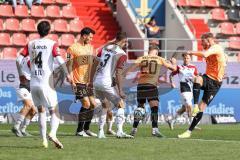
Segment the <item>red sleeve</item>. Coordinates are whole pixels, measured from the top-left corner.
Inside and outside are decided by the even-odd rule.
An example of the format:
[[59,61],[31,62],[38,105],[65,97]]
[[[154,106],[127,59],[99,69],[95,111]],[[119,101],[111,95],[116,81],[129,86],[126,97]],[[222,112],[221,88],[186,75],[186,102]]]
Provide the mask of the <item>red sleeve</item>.
[[23,49],[21,52],[21,55],[25,57],[29,55],[28,47],[28,43]]
[[172,74],[173,76],[179,73],[179,66],[177,66],[177,70],[172,72]]
[[57,43],[55,43],[53,47],[52,53],[53,57],[60,56],[60,51],[59,47]]
[[195,65],[195,69],[194,74],[195,76],[198,75],[198,71]]
[[102,48],[98,50],[97,57],[101,57],[102,53]]
[[27,61],[27,65],[30,69],[30,60]]
[[123,68],[127,59],[127,56],[126,55],[122,55],[118,60],[116,68],[121,69]]

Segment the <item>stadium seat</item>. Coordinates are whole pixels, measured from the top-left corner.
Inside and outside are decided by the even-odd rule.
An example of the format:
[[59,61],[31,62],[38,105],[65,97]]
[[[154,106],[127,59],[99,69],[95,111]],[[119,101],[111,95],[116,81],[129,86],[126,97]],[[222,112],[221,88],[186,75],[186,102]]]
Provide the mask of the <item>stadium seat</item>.
[[189,2],[189,6],[192,7],[203,7],[204,3],[203,5],[202,0],[190,0]]
[[70,34],[63,34],[61,37],[61,46],[66,47],[70,46],[71,45],[75,42],[75,38],[74,35]]
[[28,13],[28,7],[25,5],[17,5],[15,11],[15,15],[18,17],[28,17],[29,16]]
[[55,1],[51,0],[42,0],[42,4],[50,5],[51,4],[55,4]]
[[0,31],[3,31],[4,30],[3,21],[4,20],[0,19]]
[[225,14],[225,10],[221,8],[215,8],[210,11],[211,15],[211,18],[214,20],[223,21],[227,20],[227,18]]
[[230,37],[229,40],[229,48],[234,49],[235,49],[239,50],[240,48],[240,37]]
[[52,40],[58,42],[59,38],[57,34],[49,34],[47,37]]
[[70,22],[70,31],[73,32],[79,33],[83,27],[84,26],[82,21],[78,20],[73,20],[71,21]]
[[189,0],[178,0],[177,3],[178,6],[184,7],[188,7],[189,6],[188,1]]
[[14,16],[12,6],[10,5],[0,5],[0,16],[6,17],[10,17]]
[[231,0],[219,0],[219,6],[225,8],[229,8],[233,5],[231,5]]
[[28,32],[35,32],[36,30],[35,24],[35,20],[31,19],[23,19],[21,25],[22,23],[22,30]]
[[4,48],[2,53],[3,55],[2,54],[3,58],[4,59],[16,59],[17,55],[17,49],[15,48],[7,47],[5,48]]
[[240,0],[234,0],[234,6],[239,7],[240,7]]
[[229,22],[224,22],[219,24],[220,32],[221,34],[228,35],[234,35],[235,33],[234,28],[234,24],[233,24]]
[[68,25],[67,21],[60,19],[56,19],[58,20],[55,20],[53,24],[54,26],[54,31],[57,32],[68,32]]
[[70,4],[72,2],[69,0],[56,0],[56,3],[64,5],[66,4]]
[[239,35],[240,35],[240,22],[238,23],[236,23],[235,26],[235,33]]
[[31,15],[34,17],[40,18],[44,18],[45,16],[45,14],[43,6],[39,6],[33,5],[31,9]]
[[218,2],[217,4],[217,0],[204,0],[204,6],[206,7],[210,7],[214,8],[219,7]]
[[59,6],[53,5],[49,6],[46,8],[46,10],[47,16],[51,18],[57,18],[61,17],[60,13],[60,9]]
[[20,46],[25,46],[27,43],[27,39],[25,34],[21,33],[14,33],[12,37],[12,39],[13,45]]
[[232,8],[227,11],[228,19],[231,21],[238,22],[240,20],[240,16],[239,11],[237,8]]
[[11,31],[19,31],[20,27],[20,24],[18,19],[12,18],[8,18],[7,20],[6,18],[5,25],[6,30]]
[[9,34],[7,33],[0,33],[0,45],[2,46],[6,46],[11,45],[11,39]]
[[73,18],[77,17],[77,15],[75,7],[71,6],[64,6],[62,10],[62,16],[66,18]]
[[30,35],[29,33],[28,40],[29,41],[40,38],[40,35],[37,33],[31,33]]

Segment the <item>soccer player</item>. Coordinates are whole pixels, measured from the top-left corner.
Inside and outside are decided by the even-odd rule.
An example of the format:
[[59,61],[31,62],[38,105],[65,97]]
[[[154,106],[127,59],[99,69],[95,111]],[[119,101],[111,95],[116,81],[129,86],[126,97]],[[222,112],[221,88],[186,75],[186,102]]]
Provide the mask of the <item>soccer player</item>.
[[183,63],[182,65],[178,65],[176,66],[174,71],[171,73],[169,77],[172,88],[175,88],[175,84],[173,82],[173,76],[177,75],[179,76],[180,84],[180,88],[181,96],[182,106],[177,112],[173,119],[171,121],[167,121],[171,129],[173,130],[173,126],[175,122],[177,117],[181,115],[186,111],[191,122],[192,112],[192,100],[193,96],[192,92],[193,82],[194,77],[197,76],[198,72],[196,66],[190,63],[191,61],[191,57],[189,54],[185,53],[183,54],[182,55],[183,59]]
[[[158,109],[159,103],[158,94],[158,90],[157,86],[160,75],[160,71],[162,66],[164,66],[172,70],[175,68],[170,64],[166,62],[166,60],[161,57],[158,56],[159,48],[155,45],[150,45],[148,55],[140,57],[136,60],[135,64],[126,70],[126,72],[139,68],[140,69],[140,73],[138,78],[137,93],[137,97],[138,107],[146,109],[145,108],[144,106],[146,101],[147,100],[151,108],[152,131],[152,135],[155,136],[160,137],[164,137],[164,135],[159,131],[158,126]],[[131,133],[132,137],[133,135],[134,137],[137,132],[137,128],[140,120],[138,119],[134,116],[134,120],[133,127]]]
[[[124,104],[123,99],[126,97],[122,89],[122,77],[123,79],[122,73],[127,57],[126,53],[121,49],[126,45],[127,41],[127,37],[125,31],[117,33],[115,41],[104,46],[97,56],[99,57],[99,61],[95,61],[95,65],[98,65],[97,71],[94,78],[94,85],[96,97],[103,101],[106,99],[114,104],[114,106],[118,108],[117,110],[116,117],[117,131],[116,136],[119,138],[133,138],[132,136],[127,134],[123,132],[123,125],[125,120],[124,111]],[[99,122],[99,131],[98,138],[105,138],[104,132],[103,128],[106,120],[106,116],[103,116],[102,116]],[[116,77],[116,83],[117,89],[112,86],[113,82],[113,78],[114,74]],[[103,115],[106,113],[106,109],[103,108]]]
[[26,136],[31,136],[26,130],[27,126],[29,125],[31,120],[37,112],[37,111],[32,101],[32,97],[30,91],[30,81],[31,77],[30,68],[30,57],[28,56],[24,58],[21,56],[19,56],[16,61],[16,65],[18,70],[20,83],[19,90],[18,88],[17,93],[19,97],[19,99],[23,101],[23,107],[20,111],[19,116],[17,120],[12,129],[12,131],[15,135],[19,137]]
[[73,44],[68,48],[67,52],[70,57],[68,65],[68,68],[73,80],[73,87],[75,92],[76,100],[80,100],[82,105],[82,106],[79,113],[78,125],[76,133],[76,136],[87,137],[93,136],[96,137],[97,135],[89,130],[90,124],[93,117],[94,111],[96,104],[93,92],[92,86],[89,86],[90,79],[90,75],[93,62],[94,50],[93,46],[90,44],[92,40],[95,33],[95,31],[88,27],[86,27],[81,30],[80,34],[81,36],[79,42]]
[[59,54],[59,48],[57,43],[45,37],[49,34],[51,28],[49,21],[41,21],[37,26],[37,28],[40,38],[29,42],[21,53],[23,57],[29,56],[30,58],[31,73],[30,88],[32,94],[32,98],[35,105],[38,109],[39,117],[40,129],[40,133],[43,140],[43,147],[48,149],[47,132],[46,112],[47,106],[51,116],[50,124],[51,128],[50,132],[48,135],[48,139],[55,144],[56,148],[62,149],[63,147],[62,143],[58,140],[56,135],[59,124],[59,119],[57,116],[57,105],[58,107],[57,94],[53,85],[53,74],[54,61],[61,65],[64,71],[67,76],[68,81],[71,83],[71,78],[69,75],[64,61]]
[[[203,114],[203,112],[205,109],[211,102],[216,95],[219,90],[221,86],[225,71],[226,63],[227,58],[222,47],[218,44],[215,41],[214,37],[212,33],[206,33],[201,36],[201,40],[203,48],[206,51],[200,52],[188,52],[192,55],[202,57],[206,59],[206,72],[205,74],[201,76],[197,76],[194,80],[193,89],[194,105],[199,107],[199,111],[195,117],[194,117],[192,122],[188,130],[182,134],[178,135],[178,138],[187,138],[191,137],[191,134],[195,127],[201,119]],[[198,106],[198,104],[200,92],[200,88],[204,91],[202,99]]]

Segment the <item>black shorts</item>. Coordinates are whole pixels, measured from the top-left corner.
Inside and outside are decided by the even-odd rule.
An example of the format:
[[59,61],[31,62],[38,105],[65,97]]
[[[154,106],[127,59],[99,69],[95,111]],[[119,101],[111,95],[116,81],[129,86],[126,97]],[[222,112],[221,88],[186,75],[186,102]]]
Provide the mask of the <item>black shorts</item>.
[[79,100],[85,97],[89,97],[94,95],[93,93],[93,89],[86,86],[88,85],[84,84],[77,83],[76,86],[75,97],[76,95],[76,100]]
[[137,100],[138,104],[143,104],[147,101],[146,100],[149,102],[153,100],[155,100],[159,101],[158,97],[159,95],[158,96],[158,91],[157,86],[150,84],[138,84],[137,89]]
[[210,104],[213,99],[216,95],[220,88],[222,84],[223,83],[212,79],[206,75],[205,74],[202,76],[203,80],[203,86],[201,88],[204,92],[203,94],[202,101],[206,103],[208,105]]
[[181,94],[183,92],[192,92],[191,89],[190,85],[186,82],[180,82],[180,90]]
[[30,93],[30,80],[27,80],[26,83],[20,83],[19,88],[24,88],[28,90]]

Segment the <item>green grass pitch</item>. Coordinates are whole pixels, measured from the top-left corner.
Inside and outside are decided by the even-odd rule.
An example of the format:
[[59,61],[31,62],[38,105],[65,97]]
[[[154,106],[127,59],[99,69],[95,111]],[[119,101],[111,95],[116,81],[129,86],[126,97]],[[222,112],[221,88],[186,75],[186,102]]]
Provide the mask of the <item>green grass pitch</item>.
[[[30,125],[29,130],[34,135],[33,137],[19,138],[14,136],[10,131],[11,125],[0,124],[0,160],[194,160],[240,160],[240,124],[226,125],[201,125],[202,130],[193,132],[191,139],[177,139],[176,136],[186,130],[187,126],[177,126],[175,130],[171,131],[166,125],[160,126],[161,132],[165,134],[168,138],[162,139],[151,136],[151,127],[148,125],[140,125],[135,139],[120,139],[110,136],[106,139],[88,138],[82,138],[74,136],[76,125],[60,125],[58,137],[64,145],[64,150],[57,150],[52,144],[49,144],[49,148],[45,149],[41,147],[41,141],[39,137],[37,124]],[[91,129],[97,133],[97,126],[92,124]],[[126,124],[125,129],[129,134],[131,126]]]

